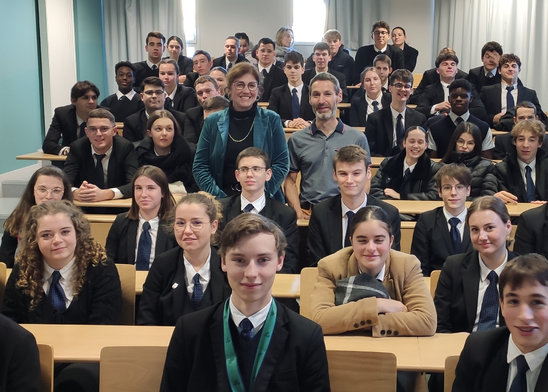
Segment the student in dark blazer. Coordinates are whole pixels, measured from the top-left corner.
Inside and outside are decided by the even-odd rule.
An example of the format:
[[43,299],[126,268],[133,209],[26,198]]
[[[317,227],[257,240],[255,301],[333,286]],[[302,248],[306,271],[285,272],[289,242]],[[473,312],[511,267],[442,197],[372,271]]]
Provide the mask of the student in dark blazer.
[[376,111],[389,106],[391,102],[391,98],[390,94],[382,91],[381,79],[375,67],[368,67],[361,73],[361,86],[354,94],[351,99],[351,105],[349,115],[350,119],[348,124],[353,127],[365,127],[368,116],[372,113]]
[[126,117],[140,110],[143,106],[140,94],[139,94],[134,90],[135,74],[135,68],[132,63],[125,61],[121,61],[115,65],[115,79],[118,86],[118,91],[114,94],[108,96],[101,102],[101,106],[111,111],[115,117],[117,122],[123,122]]
[[248,62],[244,55],[239,53],[240,47],[240,40],[236,37],[231,35],[226,38],[224,44],[224,55],[218,57],[213,60],[213,67],[222,67],[228,70],[237,63],[242,62]]
[[200,76],[208,75],[212,67],[212,60],[211,55],[207,52],[203,50],[197,50],[194,54],[192,59],[193,63],[193,67],[194,71],[186,74],[184,85],[188,87],[194,87],[194,83],[198,78]]
[[219,200],[223,210],[224,223],[228,223],[237,216],[244,212],[253,212],[265,216],[278,224],[284,233],[287,241],[287,246],[285,253],[284,265],[281,271],[283,273],[296,273],[300,272],[299,257],[299,240],[298,236],[295,211],[286,205],[265,195],[265,183],[270,180],[272,173],[269,156],[262,150],[256,147],[248,147],[240,152],[237,157],[235,175],[241,187],[241,193]]
[[257,52],[258,63],[257,65],[259,73],[261,76],[261,80],[263,91],[260,95],[259,101],[264,102],[268,102],[270,97],[271,91],[275,88],[287,84],[287,78],[282,69],[275,64],[275,59],[276,55],[275,50],[275,42],[269,38],[262,38],[259,42]]
[[[457,365],[453,388],[453,392],[506,391],[531,391],[540,392],[548,389],[548,360],[546,356],[548,340],[548,328],[547,324],[548,311],[542,299],[548,296],[548,283],[546,279],[548,272],[548,260],[535,253],[518,257],[509,262],[500,275],[499,284],[501,309],[508,328],[500,328],[472,334],[468,337]],[[532,332],[523,332],[528,325],[532,326]]]
[[75,84],[71,90],[71,104],[64,106],[55,109],[51,124],[45,137],[42,147],[44,153],[59,155],[68,155],[70,144],[79,138],[84,136],[84,130],[90,111],[97,108],[97,104],[99,95],[99,89],[92,83],[88,81],[82,81]]
[[226,278],[220,268],[220,260],[216,250],[212,246],[212,240],[217,230],[219,220],[222,216],[219,203],[214,200],[211,195],[200,192],[186,195],[180,199],[174,210],[174,233],[178,246],[156,256],[145,281],[137,318],[137,323],[143,325],[174,325],[180,316],[213,305],[226,298],[230,293]]
[[315,67],[306,70],[302,76],[303,83],[308,86],[310,85],[310,81],[319,73],[324,72],[328,72],[335,76],[339,82],[339,84],[343,94],[342,98],[342,102],[348,102],[349,98],[348,97],[347,84],[346,79],[344,74],[333,69],[329,69],[328,65],[331,60],[331,55],[329,45],[324,42],[319,42],[314,46],[313,53],[313,59]]
[[[412,93],[413,79],[411,72],[405,69],[393,71],[390,77],[389,88],[391,96],[391,104],[378,111],[371,114],[368,118],[366,125],[366,134],[370,147],[372,156],[389,156],[397,154],[402,149],[401,140],[398,141],[398,132],[400,129],[402,139],[405,128],[406,129],[413,126],[423,126],[426,118],[423,114],[407,107],[406,103],[409,97]],[[398,118],[401,114],[400,124],[401,128],[397,125]]]
[[519,254],[536,253],[542,254],[543,256],[548,257],[548,241],[546,240],[548,237],[548,204],[545,204],[539,207],[531,209],[522,213],[519,218],[515,235],[514,251]]
[[38,350],[35,338],[31,333],[8,318],[0,314],[0,347],[2,347],[0,354],[0,390],[14,392],[38,392],[41,390],[40,379],[40,363]]
[[[478,311],[478,302],[482,303],[481,309],[485,307],[485,303],[489,300],[497,302],[494,297],[498,298],[498,292],[491,292],[488,286],[493,285],[496,289],[496,280],[502,271],[507,261],[512,259],[515,255],[507,250],[506,241],[511,232],[512,227],[509,215],[505,205],[498,198],[491,196],[485,196],[475,200],[468,209],[466,222],[470,229],[470,237],[474,250],[465,253],[449,256],[445,262],[439,279],[434,299],[438,317],[438,323],[437,332],[470,332],[493,328],[499,325],[504,325],[504,319],[499,315],[495,317],[489,312]],[[485,295],[490,295],[486,301]]]
[[439,207],[429,211],[424,212],[420,215],[413,231],[413,237],[410,251],[420,260],[423,276],[429,276],[433,270],[440,270],[448,256],[460,253],[465,253],[472,250],[472,245],[470,240],[469,227],[464,223],[467,211],[465,203],[470,192],[471,176],[470,170],[461,165],[448,164],[441,167],[435,177],[438,193],[444,203],[443,207]]
[[190,87],[185,86],[178,83],[178,78],[180,73],[176,61],[170,59],[168,60],[162,60],[159,65],[159,77],[165,85],[166,99],[165,97],[164,107],[169,110],[173,110],[181,112],[186,112],[186,110],[197,105],[198,101],[197,102],[195,91]]
[[[330,391],[325,348],[321,328],[315,323],[289,310],[282,304],[272,298],[271,291],[276,272],[283,267],[285,240],[280,228],[269,219],[256,214],[245,213],[229,222],[223,231],[220,250],[222,270],[226,272],[232,291],[230,298],[212,307],[186,315],[178,320],[168,348],[160,391],[233,391],[238,383],[242,390],[252,390],[257,392],[298,390],[307,391]],[[261,356],[257,350],[258,345],[265,347],[265,353]],[[254,361],[258,370],[254,371]]]
[[[86,130],[86,137],[78,140],[71,144],[71,149],[64,166],[64,171],[72,186],[78,188],[72,192],[74,199],[81,201],[99,201],[131,196],[131,181],[138,166],[136,155],[132,144],[116,134],[116,128],[113,115],[107,109],[96,109],[90,113]],[[102,175],[98,173],[98,159],[101,163]]]
[[145,51],[147,52],[147,59],[133,64],[136,70],[135,77],[135,84],[138,88],[142,88],[142,83],[146,78],[151,76],[158,77],[159,73],[158,66],[162,58],[162,55],[164,51],[166,42],[165,36],[159,32],[153,32],[148,32],[146,39]]
[[[156,255],[160,254],[176,246],[175,237],[166,228],[168,217],[175,203],[168,186],[168,179],[162,170],[154,166],[144,165],[137,170],[132,180],[132,203],[129,211],[118,215],[110,228],[106,241],[107,258],[114,263],[127,264],[135,264],[138,270],[148,270]],[[149,247],[141,254],[138,245],[144,240],[147,235],[143,229],[145,222],[149,223],[150,228],[146,231],[150,237],[150,244],[155,244],[154,248]]]
[[476,92],[480,93],[484,86],[488,86],[500,83],[501,79],[500,74],[498,71],[499,60],[503,53],[502,47],[498,42],[490,41],[483,46],[481,52],[481,60],[483,65],[469,70],[467,79],[473,86]]
[[[315,117],[314,113],[309,102],[309,86],[303,82],[304,62],[303,56],[298,52],[293,51],[286,53],[285,60],[284,71],[289,83],[273,89],[269,101],[268,109],[272,110],[280,115],[284,127],[303,129],[308,126]],[[298,104],[298,113],[293,113],[293,90],[295,90]]]
[[389,204],[372,196],[367,194],[367,185],[371,178],[370,169],[367,165],[367,156],[365,150],[355,145],[340,148],[335,154],[333,166],[333,175],[339,186],[340,194],[329,198],[315,205],[312,209],[309,226],[308,240],[309,258],[309,266],[315,266],[320,259],[337,251],[350,244],[346,237],[349,219],[348,212],[356,212],[361,208],[367,206],[378,206],[383,208],[387,214],[394,232],[393,249],[399,250],[401,237],[400,228],[400,217],[397,209]]
[[178,83],[184,83],[185,77],[186,74],[192,72],[193,68],[193,63],[192,59],[183,55],[184,44],[181,38],[177,36],[170,36],[167,40],[166,48],[170,56],[162,58],[165,59],[172,59],[176,61],[178,65],[179,69],[179,78]]
[[402,50],[404,57],[404,68],[412,72],[414,71],[416,65],[418,54],[419,54],[418,50],[410,46],[406,41],[406,33],[403,27],[398,26],[392,29],[391,38],[394,46]]

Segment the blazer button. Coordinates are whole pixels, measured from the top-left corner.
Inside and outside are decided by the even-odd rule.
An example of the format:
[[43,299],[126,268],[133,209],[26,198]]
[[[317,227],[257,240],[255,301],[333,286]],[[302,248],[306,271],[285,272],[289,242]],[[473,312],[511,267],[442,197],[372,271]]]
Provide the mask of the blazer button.
[[381,335],[385,335],[386,331],[385,333],[385,330],[381,330],[380,333]]
[[387,330],[387,335],[391,335],[392,333],[392,331],[391,330]]
[[355,329],[359,328],[359,324],[357,323],[355,323],[354,326],[354,328],[357,328]]
[[371,324],[371,320],[367,320],[366,322],[367,324]]
[[399,332],[398,331],[394,331],[393,335],[396,336],[400,335],[399,334]]
[[360,323],[360,325],[363,325],[361,326],[365,325],[365,321],[362,320]]

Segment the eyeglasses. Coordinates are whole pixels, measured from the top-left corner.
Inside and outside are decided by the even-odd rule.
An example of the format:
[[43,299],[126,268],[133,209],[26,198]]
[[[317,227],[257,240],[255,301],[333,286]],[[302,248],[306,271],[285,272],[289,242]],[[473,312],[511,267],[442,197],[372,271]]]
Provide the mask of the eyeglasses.
[[40,195],[43,196],[49,194],[53,196],[58,196],[56,197],[62,196],[64,192],[64,188],[53,188],[51,189],[41,186],[35,188],[35,192]]
[[[246,85],[244,82],[234,82],[233,85],[236,90],[241,91],[245,89]],[[256,91],[258,87],[258,83],[254,82],[252,82],[247,84],[247,89],[248,87],[249,91]]]
[[246,174],[251,170],[252,173],[254,174],[258,174],[262,172],[262,171],[266,169],[266,167],[262,167],[254,166],[252,167],[242,167],[237,169],[240,173],[245,174]]
[[406,89],[406,90],[410,90],[413,86],[410,84],[396,83],[392,85],[392,86],[399,90]]
[[386,31],[379,31],[377,30],[372,33],[376,36],[383,36],[388,35],[388,32]]
[[204,222],[201,220],[197,219],[193,219],[187,222],[186,222],[182,220],[176,220],[174,224],[174,227],[176,231],[183,231],[187,228],[187,223],[189,225],[191,230],[196,231],[200,230],[204,226]]
[[164,92],[164,90],[147,90],[143,92],[146,95],[151,95],[149,96],[156,95],[162,95]]
[[462,184],[458,184],[454,186],[450,185],[443,185],[441,188],[442,192],[447,193],[451,192],[454,188],[458,193],[462,193],[466,191],[468,187]]
[[95,133],[98,131],[104,134],[114,128],[112,127],[98,127],[100,128],[94,127],[86,127],[86,130],[91,133]]

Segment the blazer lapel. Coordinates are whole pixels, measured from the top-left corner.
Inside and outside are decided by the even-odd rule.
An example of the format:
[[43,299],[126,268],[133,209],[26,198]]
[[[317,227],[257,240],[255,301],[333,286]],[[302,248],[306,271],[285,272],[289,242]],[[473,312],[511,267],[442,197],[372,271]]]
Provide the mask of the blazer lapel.
[[210,328],[210,333],[211,345],[213,352],[213,358],[215,363],[217,386],[217,391],[229,391],[229,386],[228,377],[226,369],[226,363],[224,349],[223,317],[224,303],[218,305],[216,310],[212,315],[212,322]]
[[482,378],[486,384],[480,386],[486,388],[488,385],[488,390],[497,391],[506,391],[509,366],[506,359],[508,348],[508,339],[504,339],[504,343],[494,353],[489,364],[485,369],[485,374]]
[[328,247],[330,250],[330,254],[342,248],[341,247],[343,242],[342,225],[341,221],[342,217],[341,197],[340,194],[337,196],[332,198],[331,204],[329,209],[329,213],[327,217],[326,224],[329,229],[328,230],[332,232],[332,235],[328,237],[329,242]]
[[388,144],[386,147],[386,154],[388,154],[392,149],[393,144],[394,140],[393,133],[393,122],[392,113],[390,108],[389,106],[385,112],[384,110],[383,116],[383,120],[385,124],[385,128],[387,133]]
[[211,276],[210,283],[208,286],[212,291],[212,302],[216,303],[224,298],[223,294],[224,288],[224,277],[220,267],[220,259],[216,251],[211,247],[211,253],[210,266]]
[[453,250],[453,246],[444,213],[443,212],[443,208],[437,211],[435,225],[436,230],[440,233],[444,243],[443,246],[447,249]]
[[[173,301],[173,314],[183,314],[184,310],[184,304],[188,299],[188,295],[186,287],[186,283],[185,270],[183,258],[183,253],[182,248],[177,254],[177,259],[176,268],[171,284],[172,297]],[[174,288],[172,287],[176,284],[178,285]]]
[[541,369],[535,388],[534,392],[544,392],[548,390],[548,356],[547,356],[544,361],[542,365]]
[[462,277],[463,291],[468,325],[473,327],[477,312],[478,292],[480,276],[479,262],[477,250],[467,254],[467,265],[463,270]]
[[135,258],[135,251],[138,245],[137,234],[139,220],[130,220],[128,224],[127,238],[126,239],[127,249],[128,263],[135,264],[136,259]]

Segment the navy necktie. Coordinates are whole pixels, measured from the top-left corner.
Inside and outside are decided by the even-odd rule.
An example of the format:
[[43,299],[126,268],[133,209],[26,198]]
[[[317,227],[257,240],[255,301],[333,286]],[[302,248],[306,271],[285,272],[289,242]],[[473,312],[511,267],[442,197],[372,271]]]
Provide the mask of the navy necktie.
[[77,137],[81,137],[85,136],[85,129],[87,125],[85,121],[84,121],[80,124],[79,129],[79,136]]
[[517,373],[515,377],[512,382],[509,392],[527,392],[527,386],[526,373],[529,367],[524,356],[520,354],[516,359],[517,369]]
[[202,300],[203,296],[203,287],[200,281],[200,276],[197,272],[193,277],[193,281],[194,285],[191,300],[192,303],[195,307],[199,305]]
[[377,101],[373,101],[372,103],[373,107],[373,111],[376,112],[379,110],[379,103]]
[[514,108],[515,105],[514,100],[514,99],[511,92],[513,91],[514,87],[512,86],[508,86],[507,88],[506,86],[507,94],[506,98],[507,102],[507,106],[506,110],[508,111]]
[[455,122],[457,126],[465,120],[461,119],[463,118],[459,116],[459,117],[456,118]]
[[401,113],[397,115],[396,126],[396,137],[397,135],[396,144],[397,142],[396,147],[401,148],[404,135],[404,132],[403,117]]
[[253,204],[250,203],[246,205],[243,210],[245,212],[250,212],[252,211],[254,207]]
[[126,96],[124,95],[118,100],[125,103],[130,102],[130,99]]
[[530,202],[536,200],[535,184],[534,183],[532,177],[532,171],[531,167],[527,165],[526,167],[525,165],[525,171],[527,198],[529,203]]
[[409,168],[407,168],[404,173],[402,181],[402,184],[406,183],[408,180],[411,174],[411,172]]
[[450,232],[450,236],[452,241],[453,249],[453,254],[460,253],[462,252],[461,247],[461,238],[460,233],[457,226],[460,222],[460,218],[453,217],[449,219],[449,223],[451,227]]
[[65,294],[60,282],[61,275],[59,271],[55,270],[52,274],[52,279],[49,291],[48,296],[54,308],[58,312],[62,312],[66,310],[66,299]]
[[95,185],[101,189],[105,187],[104,175],[104,171],[102,163],[102,159],[107,155],[105,154],[93,154],[96,159],[96,168],[95,166],[96,172],[96,183]]
[[478,331],[495,328],[498,315],[499,307],[497,283],[498,283],[498,276],[495,271],[490,271],[487,277],[490,282],[486,290],[484,295],[481,309],[480,314],[478,326]]
[[230,70],[232,67],[232,62],[229,62],[228,67],[227,65],[227,70]]
[[164,106],[166,110],[167,109],[172,109],[173,107],[173,101],[170,97],[166,97]]
[[240,334],[244,341],[249,341],[251,340],[253,336],[252,332],[253,328],[252,324],[248,318],[244,318],[240,323],[240,330],[241,328]]
[[351,245],[350,241],[349,230],[351,222],[355,214],[353,211],[349,211],[346,213],[347,219],[346,233],[345,235],[344,246],[346,247]]
[[266,77],[268,76],[268,71],[264,68],[262,71],[263,76]]
[[298,118],[299,118],[300,112],[300,108],[299,99],[297,94],[297,90],[298,89],[294,88],[292,90],[292,115],[293,119]]
[[138,248],[136,262],[136,270],[149,270],[150,257],[152,242],[150,231],[150,223],[145,221],[142,226],[142,232],[140,236],[138,244]]
[[157,65],[154,64],[152,67],[152,70],[155,71],[158,69]]

